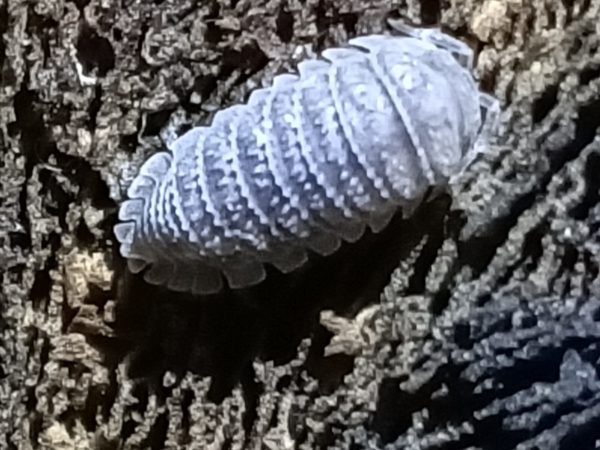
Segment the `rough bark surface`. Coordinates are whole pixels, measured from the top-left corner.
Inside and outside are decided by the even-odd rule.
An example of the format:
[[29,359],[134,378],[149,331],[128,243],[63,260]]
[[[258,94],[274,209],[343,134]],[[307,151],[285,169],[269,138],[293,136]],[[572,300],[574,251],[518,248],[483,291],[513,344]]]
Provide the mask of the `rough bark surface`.
[[[592,449],[600,440],[600,27],[600,0],[387,0],[157,0],[153,1],[53,0],[0,0],[0,401],[0,448],[96,449],[179,448],[215,449],[372,448],[399,449]],[[484,87],[500,99],[505,109],[498,139],[490,153],[473,165],[449,195],[422,207],[412,220],[395,219],[382,235],[369,235],[330,258],[319,259],[288,277],[274,272],[257,288],[198,299],[152,287],[126,272],[111,235],[118,203],[141,162],[191,125],[206,123],[217,108],[243,100],[252,89],[293,66],[295,61],[355,36],[382,31],[389,15],[424,24],[438,23],[478,48],[477,71]]]

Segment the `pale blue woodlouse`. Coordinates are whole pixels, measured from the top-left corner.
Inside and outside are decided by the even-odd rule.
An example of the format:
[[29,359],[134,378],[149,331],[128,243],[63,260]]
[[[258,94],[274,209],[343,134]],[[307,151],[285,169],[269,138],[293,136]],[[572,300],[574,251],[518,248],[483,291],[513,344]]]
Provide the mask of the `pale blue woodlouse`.
[[145,162],[127,192],[129,198],[121,206],[115,233],[132,272],[138,272],[150,265],[144,276],[149,283],[167,285],[171,290],[213,294],[222,288],[222,272],[233,289],[258,283],[265,278],[264,263],[269,263],[286,273],[305,263],[308,249],[325,256],[335,251],[343,240],[356,241],[368,226],[377,233],[400,207],[410,210],[421,201],[429,188],[443,186],[470,163],[497,120],[498,104],[492,97],[480,93],[471,72],[472,52],[468,46],[438,30],[412,28],[395,22],[391,24],[405,36],[373,35],[351,39],[349,47],[324,50],[321,59],[306,60],[298,65],[299,76],[288,74],[275,77],[272,87],[253,91],[246,105],[234,105],[217,113],[210,127],[195,127],[174,141],[169,152],[158,152]]

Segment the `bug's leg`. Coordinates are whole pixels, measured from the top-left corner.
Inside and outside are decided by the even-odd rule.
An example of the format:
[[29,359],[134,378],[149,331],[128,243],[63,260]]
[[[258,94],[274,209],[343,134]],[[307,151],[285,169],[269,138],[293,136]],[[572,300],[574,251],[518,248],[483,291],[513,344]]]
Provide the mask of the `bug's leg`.
[[389,19],[388,22],[391,27],[402,34],[429,42],[442,49],[449,51],[462,67],[469,69],[473,67],[473,51],[469,46],[457,39],[449,35],[442,32],[440,28],[417,28],[406,24],[399,20],[395,20]]
[[499,101],[489,94],[479,93],[479,102],[482,120],[478,135],[471,150],[465,157],[465,161],[464,168],[468,167],[473,160],[480,154],[486,154],[493,150],[493,146],[490,146],[490,142],[497,131],[500,113],[500,106]]
[[487,139],[496,131],[498,125],[500,113],[500,108],[499,101],[491,95],[484,93],[479,93],[479,103],[483,118],[480,132],[480,136]]

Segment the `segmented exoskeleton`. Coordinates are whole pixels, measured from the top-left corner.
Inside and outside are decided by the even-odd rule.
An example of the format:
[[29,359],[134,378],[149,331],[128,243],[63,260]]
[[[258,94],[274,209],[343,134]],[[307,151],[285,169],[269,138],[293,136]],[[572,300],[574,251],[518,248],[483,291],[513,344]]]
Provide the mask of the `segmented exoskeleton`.
[[394,23],[404,36],[373,35],[352,39],[347,47],[325,50],[320,57],[299,63],[298,74],[277,75],[271,87],[253,91],[246,105],[235,105],[218,112],[210,126],[193,128],[172,143],[170,151],[157,153],[145,162],[127,192],[129,199],[122,204],[115,230],[122,255],[128,258],[130,270],[137,273],[150,264],[144,278],[152,284],[166,284],[171,290],[211,293],[222,289],[222,272],[232,289],[252,285],[265,278],[264,263],[269,263],[286,273],[305,263],[308,249],[324,256],[336,251],[342,240],[356,241],[368,226],[377,233],[400,207],[410,210],[421,201],[428,188],[443,186],[466,167],[482,143],[482,129],[491,129],[497,115],[497,101],[479,91],[471,72],[472,52],[466,45],[436,30],[416,29]]

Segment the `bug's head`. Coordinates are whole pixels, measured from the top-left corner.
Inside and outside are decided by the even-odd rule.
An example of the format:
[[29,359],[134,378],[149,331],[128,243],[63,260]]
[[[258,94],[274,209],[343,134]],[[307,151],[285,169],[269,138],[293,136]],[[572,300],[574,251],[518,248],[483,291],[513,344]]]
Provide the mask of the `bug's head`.
[[400,60],[388,70],[395,83],[405,91],[411,91],[414,98],[419,98],[410,107],[410,118],[416,125],[413,134],[419,142],[414,142],[426,156],[420,158],[425,173],[431,185],[435,185],[453,177],[468,167],[475,157],[487,148],[487,142],[495,130],[499,113],[498,102],[491,96],[480,93],[472,71],[474,52],[467,44],[437,28],[416,28],[400,21],[391,20],[387,21],[394,30],[409,39],[398,41],[402,48],[399,52],[409,56],[412,64],[403,64]]

